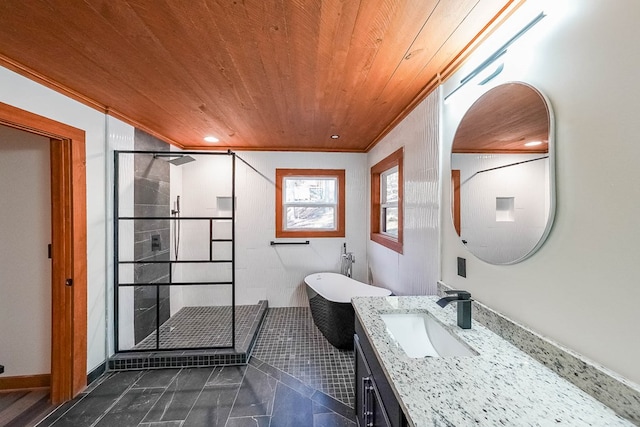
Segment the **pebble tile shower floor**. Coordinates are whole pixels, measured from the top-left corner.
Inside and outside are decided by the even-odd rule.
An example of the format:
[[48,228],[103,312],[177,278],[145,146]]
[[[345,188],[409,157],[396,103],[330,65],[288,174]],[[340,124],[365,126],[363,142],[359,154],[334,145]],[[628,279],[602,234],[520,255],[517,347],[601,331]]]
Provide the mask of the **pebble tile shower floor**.
[[353,352],[335,349],[324,338],[314,325],[308,308],[271,308],[267,313],[249,364],[244,366],[236,366],[109,372],[97,380],[81,395],[57,409],[37,426],[43,427],[92,426],[106,427],[180,427],[199,426],[242,427],[356,427],[353,409]]

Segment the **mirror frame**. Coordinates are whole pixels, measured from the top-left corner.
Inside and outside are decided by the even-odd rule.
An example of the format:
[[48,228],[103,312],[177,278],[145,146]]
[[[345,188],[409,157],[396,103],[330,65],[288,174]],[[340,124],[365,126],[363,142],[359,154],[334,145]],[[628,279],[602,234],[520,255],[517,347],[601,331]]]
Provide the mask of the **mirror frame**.
[[556,147],[555,128],[555,115],[549,98],[540,90],[531,84],[520,81],[507,81],[494,86],[483,92],[465,111],[457,125],[450,147],[449,152],[450,156],[449,173],[450,180],[453,175],[452,163],[453,149],[460,126],[469,112],[493,90],[502,86],[516,84],[525,86],[536,92],[544,104],[547,111],[547,115],[549,127],[548,132],[548,158],[549,164],[548,168],[549,178],[549,182],[547,191],[549,192],[549,210],[547,214],[547,219],[545,227],[536,244],[526,253],[522,256],[516,259],[504,262],[493,262],[482,258],[468,248],[461,237],[456,231],[453,207],[453,187],[451,187],[450,213],[451,223],[458,240],[465,248],[472,255],[486,263],[494,265],[511,265],[522,262],[533,255],[540,249],[547,239],[550,233],[554,223],[556,211],[556,156],[555,151]]

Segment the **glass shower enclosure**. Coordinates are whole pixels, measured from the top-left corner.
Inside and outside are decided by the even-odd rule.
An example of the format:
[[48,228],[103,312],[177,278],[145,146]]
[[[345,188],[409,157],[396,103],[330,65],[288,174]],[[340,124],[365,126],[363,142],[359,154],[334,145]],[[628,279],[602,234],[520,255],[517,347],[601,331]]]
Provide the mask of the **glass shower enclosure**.
[[114,162],[114,314],[115,348],[117,353],[175,350],[218,349],[234,348],[236,344],[235,261],[235,191],[236,155],[230,152],[115,151]]

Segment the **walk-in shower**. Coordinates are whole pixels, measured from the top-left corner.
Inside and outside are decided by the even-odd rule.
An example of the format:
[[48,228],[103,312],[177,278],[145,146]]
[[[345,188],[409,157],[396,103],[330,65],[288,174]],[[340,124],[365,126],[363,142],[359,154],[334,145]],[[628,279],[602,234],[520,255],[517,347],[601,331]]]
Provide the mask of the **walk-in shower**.
[[114,271],[115,349],[117,353],[127,353],[169,350],[237,349],[246,345],[255,323],[266,308],[266,304],[235,306],[235,183],[236,155],[232,152],[189,152],[115,151],[114,206]]

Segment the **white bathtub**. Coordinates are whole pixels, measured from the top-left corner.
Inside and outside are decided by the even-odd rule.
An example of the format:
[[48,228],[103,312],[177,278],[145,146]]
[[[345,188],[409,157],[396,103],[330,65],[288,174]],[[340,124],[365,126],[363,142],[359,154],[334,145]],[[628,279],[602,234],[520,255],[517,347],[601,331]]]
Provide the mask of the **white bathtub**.
[[331,344],[340,349],[353,349],[354,321],[354,312],[350,299],[357,296],[388,296],[392,294],[390,290],[365,284],[340,274],[328,272],[309,274],[304,280],[314,323]]

